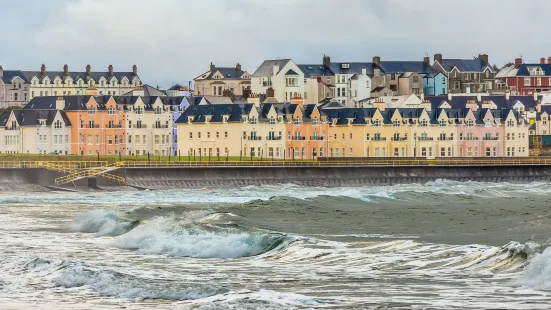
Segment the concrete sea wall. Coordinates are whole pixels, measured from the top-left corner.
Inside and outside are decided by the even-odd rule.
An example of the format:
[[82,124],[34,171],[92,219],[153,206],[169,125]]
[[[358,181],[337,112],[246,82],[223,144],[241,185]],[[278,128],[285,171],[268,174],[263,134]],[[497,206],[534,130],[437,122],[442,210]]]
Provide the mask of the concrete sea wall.
[[[543,165],[504,165],[502,166],[403,166],[381,167],[372,166],[308,167],[204,167],[150,168],[120,168],[109,173],[121,176],[126,178],[128,186],[143,189],[193,188],[216,187],[238,187],[254,185],[258,186],[291,183],[304,186],[322,186],[331,187],[377,185],[387,185],[409,183],[423,183],[439,179],[445,179],[461,181],[514,182],[551,181],[551,166]],[[15,169],[0,169],[0,189],[7,190],[33,190],[58,187],[53,180],[65,174],[42,169]],[[122,186],[113,181],[99,177],[97,178],[83,179],[62,186],[67,189],[100,188],[111,188]]]
[[551,166],[423,166],[407,167],[403,166],[383,167],[350,166],[348,167],[228,167],[160,168],[126,168],[125,173],[128,184],[151,189],[162,188],[236,187],[254,185],[259,185],[292,183],[305,186],[326,186],[331,187],[373,185],[385,185],[409,183],[422,183],[439,179],[446,179],[462,181],[513,182],[527,182],[539,180],[551,180]]

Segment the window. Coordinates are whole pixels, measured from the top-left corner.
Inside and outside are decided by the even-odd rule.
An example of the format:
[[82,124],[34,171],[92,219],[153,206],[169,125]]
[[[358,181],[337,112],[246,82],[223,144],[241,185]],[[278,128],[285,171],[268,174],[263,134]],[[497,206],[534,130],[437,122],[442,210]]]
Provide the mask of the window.
[[135,137],[135,141],[138,145],[140,142],[140,137],[141,136],[137,135]]
[[275,117],[274,119],[273,117],[269,119],[269,125],[275,125]]
[[418,80],[418,76],[414,76],[413,79],[413,83],[418,83],[419,79]]
[[287,77],[286,80],[286,86],[289,87],[295,87],[299,86],[298,83],[298,78],[292,77]]
[[100,139],[99,140],[99,135],[97,135],[95,136],[96,140],[96,145],[99,145]]
[[93,107],[89,107],[88,110],[88,114],[93,115],[96,113],[96,109]]
[[531,84],[530,78],[524,78],[524,86],[530,86]]
[[507,122],[507,126],[510,127],[515,127],[515,123],[514,120],[510,120]]
[[159,107],[155,107],[154,112],[155,110],[155,114],[161,114],[161,108]]
[[228,137],[228,133],[226,130],[225,135],[226,140]]
[[420,123],[420,127],[427,127],[428,125],[428,124],[427,120],[421,120]]
[[108,145],[112,145],[113,143],[112,137],[113,136],[109,135],[107,141],[108,139]]
[[373,126],[376,127],[381,127],[381,121],[379,120],[373,120]]
[[447,124],[446,120],[440,120],[439,123],[440,127],[446,127],[447,125]]
[[58,120],[58,122],[57,120],[54,124],[54,128],[57,129],[61,129],[62,127],[62,122]]
[[443,146],[440,151],[440,155],[441,157],[445,157],[446,155],[446,150]]
[[473,127],[474,125],[474,121],[472,120],[468,120],[466,123],[467,126],[469,127]]
[[114,111],[116,110],[112,107],[109,107],[107,111],[109,115],[112,115],[116,113]]
[[93,141],[92,140],[92,135],[88,135],[87,141],[88,139],[88,144],[91,145]]
[[319,122],[317,118],[314,118],[312,121],[312,125],[318,125],[319,123]]
[[159,143],[159,135],[155,135],[154,140],[156,145],[160,144]]
[[301,125],[301,120],[298,118],[294,118],[294,125],[298,126]]
[[145,144],[147,143],[146,135],[142,135],[142,143]]
[[400,121],[398,120],[394,120],[393,123],[393,127],[400,127]]

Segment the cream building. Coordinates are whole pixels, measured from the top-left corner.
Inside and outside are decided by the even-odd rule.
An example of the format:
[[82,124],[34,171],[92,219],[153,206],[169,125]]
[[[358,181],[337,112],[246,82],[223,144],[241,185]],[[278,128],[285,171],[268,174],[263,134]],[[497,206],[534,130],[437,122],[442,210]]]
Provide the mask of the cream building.
[[241,64],[237,64],[234,68],[222,67],[217,67],[211,63],[209,71],[202,74],[194,79],[195,85],[194,94],[198,96],[225,96],[230,95],[226,92],[236,96],[242,96],[250,93],[251,82],[251,78],[248,72],[242,70]]
[[134,96],[130,97],[119,97],[115,99],[123,105],[126,112],[127,131],[126,152],[127,155],[157,155],[166,156],[173,153],[172,134],[172,113],[169,107],[165,106],[160,97],[149,97]]
[[0,117],[0,123],[3,127],[0,128],[0,141],[3,145],[0,149],[3,153],[49,154],[53,153],[66,155],[70,153],[71,134],[71,124],[67,116],[64,111],[56,110],[14,110],[4,112]]
[[305,98],[305,74],[293,60],[289,59],[282,59],[280,60],[268,60],[264,61],[251,77],[251,91],[255,94],[266,94],[269,88],[273,88],[275,99],[280,102],[290,102],[295,97]]

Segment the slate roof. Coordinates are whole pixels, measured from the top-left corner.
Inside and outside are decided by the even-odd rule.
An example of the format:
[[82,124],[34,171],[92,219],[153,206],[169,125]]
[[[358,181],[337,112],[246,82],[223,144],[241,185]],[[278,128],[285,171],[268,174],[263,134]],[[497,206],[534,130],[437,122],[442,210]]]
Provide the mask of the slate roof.
[[[538,75],[540,76],[539,77],[544,76],[551,76],[551,64],[522,64],[518,69],[514,76],[531,76],[528,69],[530,67],[540,67],[543,71],[544,75]],[[533,77],[538,77],[537,75]]]
[[186,109],[176,121],[176,123],[187,123],[190,116],[194,117],[193,123],[204,123],[206,119],[205,116],[212,116],[210,122],[223,122],[223,115],[228,115],[228,122],[241,122],[242,115],[247,115],[254,106],[251,104],[240,105],[236,104],[220,104],[216,105],[193,105]]
[[[374,67],[373,63],[363,62],[350,62],[352,63],[345,62],[342,62],[338,63],[331,63],[330,67],[331,71],[335,74],[360,74],[362,73],[362,69],[366,69],[366,74],[372,76],[374,73]],[[348,68],[342,68],[342,64],[346,64],[350,67]]]
[[462,72],[482,72],[488,67],[492,73],[494,71],[491,65],[485,65],[482,60],[474,59],[443,59],[441,65],[446,72],[450,72],[456,66],[458,70]]
[[53,82],[56,77],[61,78],[63,82],[67,76],[68,77],[71,77],[73,81],[77,81],[80,78],[87,82],[91,78],[98,82],[103,76],[108,82],[114,77],[119,81],[123,80],[126,77],[130,83],[134,77],[133,72],[113,72],[113,75],[110,75],[109,72],[91,72],[89,76],[87,76],[86,72],[68,72],[68,75],[66,76],[63,71],[46,71],[46,75],[42,75],[40,71],[22,71],[22,72],[29,82],[36,76],[41,83],[46,76]]
[[40,125],[40,120],[46,120],[46,125],[51,126],[54,120],[57,113],[60,113],[62,119],[66,126],[71,126],[71,123],[65,112],[66,111],[48,110],[14,110],[3,112],[0,117],[0,126],[6,126],[9,118],[12,112],[13,112],[20,127],[21,126],[36,126]]
[[427,73],[433,72],[434,68],[429,64],[428,64],[423,61],[380,61],[380,67],[385,73],[389,74],[404,73],[408,72]]
[[285,75],[299,75],[298,73],[291,69],[289,69],[286,73]]
[[[145,84],[141,86],[144,93],[144,96],[165,96],[166,94],[162,91],[158,89],[147,84]],[[121,95],[124,96],[132,96],[135,91],[136,93],[136,89]]]
[[301,69],[300,70],[304,73],[305,78],[310,78],[313,76],[333,76],[334,74],[330,69],[323,66],[324,65],[312,64],[301,64],[297,66]]
[[1,78],[4,83],[11,83],[12,79],[16,77],[20,77],[24,82],[25,83],[29,83],[29,82],[23,72],[19,70],[4,70],[3,73],[2,78]]
[[276,64],[280,67],[280,71],[276,72],[279,73],[287,64],[287,63],[291,61],[291,59],[281,59],[277,60],[265,60],[253,74],[252,76],[255,77],[263,77],[272,76],[273,74],[273,69]]
[[[29,103],[25,105],[24,110],[56,110],[56,103],[58,96],[49,96],[47,97],[36,97],[32,99]],[[86,105],[89,101],[92,96],[62,96],[65,101],[65,110],[86,110]]]
[[481,100],[480,103],[477,99],[477,96],[453,96],[451,102],[447,96],[425,96],[425,100],[430,101],[432,109],[439,108],[444,101],[450,104],[451,108],[454,109],[464,108],[469,100],[474,100],[478,104],[488,100],[494,102],[498,109],[509,109],[513,107],[517,102],[521,102],[525,107],[525,109],[534,108],[536,107],[537,103],[532,96],[510,96],[508,101],[505,96],[481,96]]

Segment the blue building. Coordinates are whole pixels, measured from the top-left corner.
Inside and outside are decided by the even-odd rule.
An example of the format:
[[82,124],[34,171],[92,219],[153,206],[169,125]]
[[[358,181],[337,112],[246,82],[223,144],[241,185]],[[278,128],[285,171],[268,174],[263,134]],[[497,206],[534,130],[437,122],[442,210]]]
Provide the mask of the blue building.
[[439,96],[448,94],[448,79],[446,75],[440,72],[433,72],[426,74],[421,74],[423,78],[423,88],[425,95],[430,96]]
[[172,135],[173,139],[172,144],[173,155],[176,156],[178,155],[177,152],[178,149],[177,144],[178,139],[177,134],[177,129],[175,123],[176,121],[182,114],[190,105],[188,97],[184,96],[179,96],[177,97],[161,97],[164,104],[166,106],[170,109],[171,113],[171,121]]

